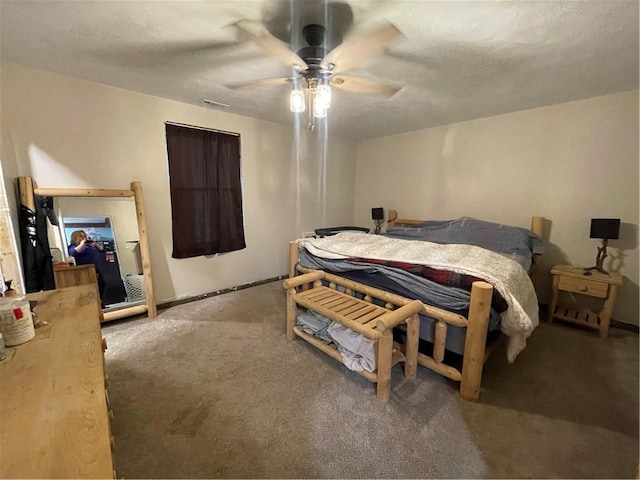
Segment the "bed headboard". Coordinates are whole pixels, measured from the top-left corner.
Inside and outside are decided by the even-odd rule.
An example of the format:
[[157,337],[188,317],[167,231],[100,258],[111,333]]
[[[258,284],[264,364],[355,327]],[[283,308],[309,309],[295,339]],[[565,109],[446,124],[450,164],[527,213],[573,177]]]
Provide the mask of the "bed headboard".
[[388,215],[388,224],[400,225],[407,226],[411,226],[418,225],[424,222],[423,220],[403,219],[398,218],[397,211],[395,210],[389,210]]

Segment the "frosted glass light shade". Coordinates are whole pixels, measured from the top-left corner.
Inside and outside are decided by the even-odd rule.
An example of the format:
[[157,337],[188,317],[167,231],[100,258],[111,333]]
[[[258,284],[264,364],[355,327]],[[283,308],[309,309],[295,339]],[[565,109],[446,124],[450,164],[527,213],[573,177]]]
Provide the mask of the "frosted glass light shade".
[[328,107],[327,109],[326,105],[322,100],[322,98],[319,102],[317,95],[314,99],[313,104],[313,114],[315,118],[325,118],[327,115]]
[[317,85],[315,97],[322,109],[326,110],[330,107],[331,103],[331,90],[329,86],[325,84]]
[[290,110],[295,113],[304,112],[305,108],[305,100],[304,91],[297,89],[293,89],[290,94]]

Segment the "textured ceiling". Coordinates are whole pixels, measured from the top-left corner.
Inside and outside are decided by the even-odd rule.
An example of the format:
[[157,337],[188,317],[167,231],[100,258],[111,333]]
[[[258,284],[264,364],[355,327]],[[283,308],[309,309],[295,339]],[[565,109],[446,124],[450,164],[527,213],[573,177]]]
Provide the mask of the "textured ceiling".
[[231,113],[291,124],[294,116],[288,109],[288,85],[261,87],[243,91],[230,90],[225,84],[289,75],[291,70],[252,44],[239,40],[236,31],[228,25],[243,18],[261,22],[275,35],[299,48],[300,26],[313,22],[328,24],[332,42],[376,27],[383,18],[395,24],[407,38],[348,72],[404,87],[394,97],[384,98],[335,90],[328,121],[330,133],[358,140],[392,134],[637,88],[639,64],[638,1],[387,1],[297,2],[283,1],[6,1],[0,2],[1,60],[199,105],[205,98],[229,104]]

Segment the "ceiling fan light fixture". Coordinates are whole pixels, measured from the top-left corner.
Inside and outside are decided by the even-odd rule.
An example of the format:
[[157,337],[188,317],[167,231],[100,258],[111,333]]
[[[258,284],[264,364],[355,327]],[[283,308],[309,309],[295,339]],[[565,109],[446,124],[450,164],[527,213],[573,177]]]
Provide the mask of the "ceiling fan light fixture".
[[300,89],[294,89],[290,92],[290,110],[295,113],[299,113],[304,112],[305,108],[305,99],[304,92]]

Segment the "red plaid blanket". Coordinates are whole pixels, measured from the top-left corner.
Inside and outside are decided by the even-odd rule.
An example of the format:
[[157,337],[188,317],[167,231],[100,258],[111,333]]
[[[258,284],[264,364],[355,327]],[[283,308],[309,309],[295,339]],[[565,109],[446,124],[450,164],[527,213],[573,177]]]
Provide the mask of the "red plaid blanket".
[[[376,264],[399,269],[421,277],[442,285],[457,287],[470,291],[472,286],[473,282],[480,281],[490,283],[483,279],[470,275],[444,270],[435,269],[424,265],[401,262],[376,259],[350,257],[348,261]],[[506,311],[508,307],[507,302],[494,287],[492,299],[492,307],[499,313]]]

